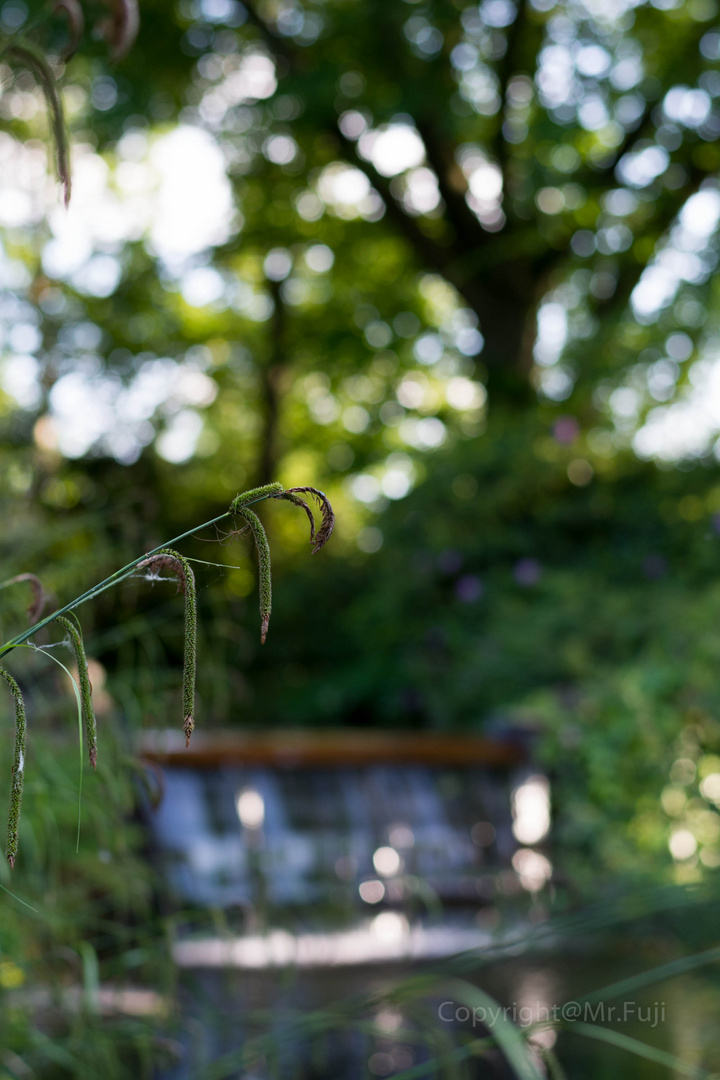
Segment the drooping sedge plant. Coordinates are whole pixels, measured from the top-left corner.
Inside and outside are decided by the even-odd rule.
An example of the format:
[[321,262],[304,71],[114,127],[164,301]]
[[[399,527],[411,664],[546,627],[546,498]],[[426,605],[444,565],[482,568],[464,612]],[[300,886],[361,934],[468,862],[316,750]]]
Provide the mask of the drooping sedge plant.
[[[46,103],[54,147],[58,178],[63,188],[65,206],[70,202],[71,182],[69,139],[63,104],[53,64],[43,50],[24,33],[10,36],[0,41],[0,57],[12,67],[22,68],[32,74],[40,87]],[[94,29],[97,35],[106,40],[110,48],[111,59],[116,61],[123,57],[133,44],[139,30],[139,14],[137,0],[108,0],[108,14]],[[53,12],[62,14],[66,18],[69,34],[69,42],[62,55],[54,59],[65,62],[74,54],[80,43],[85,27],[83,9],[78,0],[57,0]]]
[[71,181],[69,155],[69,142],[65,117],[61,98],[54,73],[48,60],[37,46],[22,36],[10,40],[0,52],[9,62],[30,71],[36,79],[42,90],[46,103],[55,147],[58,178],[64,190],[65,206],[69,203],[71,191]]
[[[281,484],[276,482],[254,490],[263,492],[265,496],[289,501],[303,509],[308,517],[310,525],[310,541],[313,545],[313,553],[317,553],[326,543],[333,531],[335,519],[331,506],[323,492],[311,487],[298,487],[284,490]],[[242,517],[253,535],[258,558],[259,574],[259,589],[261,624],[261,644],[265,643],[268,629],[272,603],[271,571],[270,550],[266,534],[261,522],[254,513],[247,508],[254,499],[247,498],[253,491],[237,496],[231,505],[231,511]],[[301,492],[313,494],[320,506],[322,519],[320,529],[316,532],[313,514],[307,502],[299,496]]]
[[[175,545],[205,528],[237,515],[245,525],[239,532],[250,531],[257,549],[261,623],[261,643],[266,640],[271,608],[271,582],[270,549],[265,531],[259,519],[249,507],[268,498],[290,501],[304,510],[310,521],[312,552],[317,553],[329,539],[334,527],[334,514],[325,494],[312,487],[283,488],[280,483],[271,483],[238,495],[224,513],[143,554],[55,612],[37,621],[25,631],[0,646],[0,659],[24,643],[55,621],[68,633],[77,664],[81,709],[91,765],[95,768],[97,757],[97,737],[91,686],[80,624],[74,614],[75,609],[142,570],[168,569],[174,574],[185,599],[185,630],[182,696],[183,726],[187,746],[195,725],[194,706],[197,659],[197,607],[194,575],[188,560],[175,550]],[[26,724],[23,698],[18,683],[0,667],[0,675],[8,684],[15,700],[16,736],[6,855],[12,868],[16,859],[26,746]],[[31,574],[22,574],[0,584],[0,588],[26,580],[34,589],[34,602],[30,612],[31,617],[40,615],[45,596],[38,578]],[[321,513],[321,524],[317,531],[311,508],[301,496],[310,493],[317,500]]]

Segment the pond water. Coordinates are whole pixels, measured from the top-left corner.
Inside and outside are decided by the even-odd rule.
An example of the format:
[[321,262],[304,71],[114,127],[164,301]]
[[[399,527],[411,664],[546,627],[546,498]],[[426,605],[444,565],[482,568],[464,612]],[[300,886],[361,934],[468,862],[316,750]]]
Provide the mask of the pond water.
[[[174,1080],[203,1076],[209,1062],[225,1064],[213,1075],[258,1080],[357,1080],[361,1078],[414,1076],[511,1079],[515,1074],[500,1051],[485,1049],[481,1058],[472,1053],[471,1043],[493,1031],[493,1007],[473,1002],[471,990],[457,991],[457,974],[446,967],[374,965],[357,968],[240,972],[234,969],[185,971],[183,981],[187,1013],[182,1034],[182,1064],[166,1075]],[[556,1053],[568,1078],[599,1080],[636,1077],[650,1080],[693,1074],[692,1065],[717,1070],[720,1064],[720,995],[717,983],[690,976],[628,995],[593,1002],[581,1015],[581,1021],[626,1040],[636,1040],[655,1051],[675,1055],[687,1066],[682,1072],[630,1052],[627,1045],[614,1046],[589,1035],[580,1022],[569,1022],[558,1032],[549,1027],[537,1032],[538,1066],[546,1076],[543,1047]],[[627,949],[618,941],[602,951],[565,948],[540,957],[510,958],[462,973],[462,984],[479,987],[520,1022],[530,1013],[542,1021],[557,1006],[578,1002],[589,992],[628,974]]]
[[[584,1002],[587,995],[677,954],[677,944],[651,927],[554,931],[547,919],[552,887],[549,786],[544,776],[522,764],[512,768],[378,763],[330,768],[285,768],[233,764],[213,768],[162,766],[163,799],[148,816],[155,852],[174,899],[178,931],[174,947],[184,1007],[176,1064],[162,1074],[164,1080],[243,1078],[247,1080],[357,1080],[376,1077],[508,1078],[515,1075],[501,1050],[476,1046],[496,1026],[498,1006],[518,1025],[561,1019],[562,1031],[545,1022],[534,1035],[538,1074],[561,1077],[547,1055],[557,1052],[566,1076],[603,1080],[625,1076],[654,1080],[678,1074],[665,1062],[631,1054],[629,1039],[651,1046],[650,1054],[675,1054],[688,1066],[720,1067],[720,994],[710,971]],[[558,1010],[579,1001],[578,1016]]]

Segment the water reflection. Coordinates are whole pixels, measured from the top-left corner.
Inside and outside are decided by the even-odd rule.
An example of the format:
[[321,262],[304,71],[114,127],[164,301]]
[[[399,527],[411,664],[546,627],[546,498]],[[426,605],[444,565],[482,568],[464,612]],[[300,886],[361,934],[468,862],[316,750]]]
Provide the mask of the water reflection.
[[513,791],[513,834],[523,844],[536,844],[545,838],[550,828],[550,809],[549,784],[544,776],[532,775]]
[[365,919],[348,930],[296,933],[281,929],[274,929],[262,934],[247,934],[236,937],[201,937],[179,941],[173,948],[174,961],[182,968],[260,970],[268,968],[331,968],[438,959],[461,952],[488,946],[494,939],[489,931],[476,926],[453,923],[435,925],[411,924],[403,913],[386,909],[369,920]]

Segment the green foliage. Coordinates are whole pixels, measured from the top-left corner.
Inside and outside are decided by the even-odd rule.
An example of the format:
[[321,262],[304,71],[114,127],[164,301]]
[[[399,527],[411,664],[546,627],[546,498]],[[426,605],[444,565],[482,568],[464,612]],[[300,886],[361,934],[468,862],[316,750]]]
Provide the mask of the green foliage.
[[[76,774],[74,754],[66,738],[58,739],[47,722],[56,710],[51,685],[47,697],[38,691],[44,680],[41,672],[32,694],[34,725],[32,766],[27,772],[21,833],[25,855],[10,877],[6,867],[0,874],[3,891],[3,915],[0,927],[0,1004],[3,1013],[0,1059],[10,1076],[21,1066],[42,1077],[96,1077],[99,1070],[115,1080],[136,1076],[149,1077],[166,1055],[158,1043],[159,1017],[125,1014],[119,1004],[109,1006],[98,997],[98,974],[104,987],[129,985],[159,1003],[172,986],[172,974],[163,949],[157,946],[156,896],[150,868],[142,853],[143,836],[133,814],[138,798],[136,766],[132,765],[117,724],[110,724],[103,740],[103,755],[83,794],[83,828],[79,851],[75,852]],[[162,1022],[172,1031],[172,1016],[167,1013]]]

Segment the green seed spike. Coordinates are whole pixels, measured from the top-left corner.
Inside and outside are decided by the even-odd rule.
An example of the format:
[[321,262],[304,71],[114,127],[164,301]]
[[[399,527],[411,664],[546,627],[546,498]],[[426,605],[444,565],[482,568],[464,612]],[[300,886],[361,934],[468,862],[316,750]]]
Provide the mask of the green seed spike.
[[6,670],[0,669],[0,676],[7,682],[15,703],[16,734],[14,748],[14,758],[12,772],[12,780],[9,811],[6,856],[11,869],[14,867],[18,849],[20,815],[23,790],[26,743],[26,718],[23,698],[19,686]]
[[258,557],[259,575],[259,591],[261,622],[261,644],[265,643],[268,630],[272,603],[271,564],[269,543],[263,526],[256,514],[248,509],[238,511],[247,522],[254,538]]
[[66,207],[70,199],[71,183],[67,128],[61,99],[53,72],[45,56],[35,45],[24,39],[19,39],[7,49],[6,55],[17,62],[35,75],[40,85],[46,100],[55,142],[57,170],[60,181],[64,188],[64,199]]
[[188,561],[173,549],[165,548],[137,564],[137,569],[152,567],[156,569],[166,568],[175,574],[178,580],[178,589],[182,591],[185,597],[185,623],[182,697],[183,707],[183,729],[185,734],[187,747],[194,729],[195,689],[197,661],[197,606],[194,574]]
[[267,497],[276,496],[284,491],[283,486],[280,482],[274,482],[250,490],[237,495],[230,505],[229,511],[234,514],[240,512],[243,506]]
[[81,711],[91,767],[96,768],[97,760],[97,729],[92,694],[92,685],[89,677],[88,666],[80,624],[76,617],[73,613],[69,613],[70,617],[58,616],[55,621],[68,632],[75,657],[78,670],[78,676],[80,691]]

